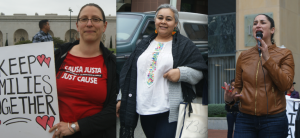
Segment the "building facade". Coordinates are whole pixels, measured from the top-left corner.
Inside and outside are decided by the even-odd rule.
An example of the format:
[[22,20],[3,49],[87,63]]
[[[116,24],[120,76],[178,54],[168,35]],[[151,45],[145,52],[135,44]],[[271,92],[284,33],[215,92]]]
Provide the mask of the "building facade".
[[[77,32],[76,24],[77,16],[71,16],[71,26],[70,23],[70,16],[64,15],[50,14],[42,15],[33,15],[19,14],[15,14],[11,16],[0,15],[0,47],[5,45],[6,37],[8,41],[8,45],[13,45],[19,41],[30,40],[32,41],[32,39],[36,33],[40,30],[39,27],[39,21],[45,19],[49,19],[50,29],[50,34],[54,37],[58,37],[62,40],[66,42],[70,42],[70,25],[71,27],[71,41],[77,40],[75,39],[79,37],[79,35]],[[110,43],[112,43],[112,48],[116,48],[116,16],[106,16],[107,23],[107,27],[106,31],[103,36],[103,41],[105,46],[108,47],[110,46]]]
[[146,0],[117,0],[117,11],[120,12],[141,12],[156,11],[157,7],[162,4],[168,4],[177,3],[175,4],[178,11],[187,12],[199,13],[203,14],[207,14],[208,8],[207,6],[208,0],[150,0],[152,1]]
[[224,82],[228,82],[235,78],[235,71],[236,63],[235,59],[236,51],[236,17],[235,0],[216,0],[208,2],[208,7],[215,7],[213,8],[209,8],[208,13],[208,39],[209,47],[208,58],[209,80],[209,104],[219,104],[224,103],[224,90],[220,87],[224,85]]
[[253,19],[259,14],[266,14],[273,18],[275,23],[275,30],[274,37],[275,43],[278,47],[287,48],[291,50],[293,54],[295,65],[295,75],[294,80],[297,84],[294,86],[296,91],[300,91],[300,76],[298,70],[300,66],[300,12],[300,0],[225,0],[216,0],[208,2],[208,7],[215,7],[213,8],[209,8],[208,12],[209,24],[208,22],[209,55],[209,104],[219,104],[224,103],[224,90],[220,87],[224,85],[223,82],[230,82],[231,79],[235,78],[235,71],[236,61],[241,53],[255,46],[256,42],[253,37],[252,33]]

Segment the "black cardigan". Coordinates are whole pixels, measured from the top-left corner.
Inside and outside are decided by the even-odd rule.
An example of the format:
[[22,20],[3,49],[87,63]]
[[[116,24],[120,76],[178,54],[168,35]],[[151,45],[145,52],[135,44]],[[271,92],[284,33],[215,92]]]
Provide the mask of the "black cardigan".
[[[120,126],[121,124],[120,133],[120,138],[133,138],[134,132],[135,127],[137,126],[138,116],[136,112],[136,97],[137,65],[136,65],[138,58],[149,46],[151,41],[155,39],[157,35],[153,33],[146,38],[143,39],[137,46],[134,51],[126,61],[121,71],[120,76],[120,86],[122,94],[120,113]],[[172,46],[173,64],[173,68],[176,68],[180,66],[186,66],[203,72],[204,76],[207,76],[207,66],[199,50],[192,41],[184,36],[177,32],[173,37]],[[182,89],[184,101],[189,102],[196,96],[190,84],[185,82],[181,82]],[[208,84],[199,83],[196,85],[206,85]],[[197,89],[201,92],[198,93],[205,93],[201,89]],[[206,86],[199,86],[199,88],[207,88]]]
[[[117,137],[116,136],[116,91],[117,93],[116,86],[116,58],[114,54],[110,51],[101,43],[100,44],[100,48],[103,54],[104,61],[107,69],[107,96],[105,101],[103,107],[102,111],[94,115],[87,117],[84,118],[77,121],[80,127],[80,131],[68,137],[77,138],[82,137],[86,138],[90,137],[113,138]],[[72,43],[66,43],[59,47],[60,48],[55,51],[55,59],[56,73],[58,73],[58,71],[66,56],[68,51],[70,51],[75,45],[79,44],[79,41],[76,41]]]

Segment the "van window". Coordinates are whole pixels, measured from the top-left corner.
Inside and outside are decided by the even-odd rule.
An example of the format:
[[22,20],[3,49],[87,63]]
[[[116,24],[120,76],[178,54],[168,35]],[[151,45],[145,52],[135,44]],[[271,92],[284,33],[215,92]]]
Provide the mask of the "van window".
[[139,23],[140,23],[142,16],[136,15],[119,15],[121,14],[117,15],[117,41],[120,42],[127,42],[131,41],[132,37],[136,30]]
[[186,33],[190,40],[195,41],[208,41],[208,35],[207,31],[208,27],[207,24],[202,24],[188,23],[184,23],[184,25],[183,26]]
[[148,35],[152,34],[155,30],[155,25],[154,21],[149,21],[146,27],[145,26],[145,31],[141,34],[144,35]]

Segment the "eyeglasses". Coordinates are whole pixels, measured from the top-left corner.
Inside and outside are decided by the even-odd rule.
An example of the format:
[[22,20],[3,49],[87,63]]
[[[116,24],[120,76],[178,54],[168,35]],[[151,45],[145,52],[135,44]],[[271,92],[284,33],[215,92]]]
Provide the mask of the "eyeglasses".
[[78,20],[83,23],[87,23],[90,19],[93,24],[94,23],[99,23],[100,21],[104,21],[102,19],[98,18],[91,18],[93,19],[83,18],[79,18]]

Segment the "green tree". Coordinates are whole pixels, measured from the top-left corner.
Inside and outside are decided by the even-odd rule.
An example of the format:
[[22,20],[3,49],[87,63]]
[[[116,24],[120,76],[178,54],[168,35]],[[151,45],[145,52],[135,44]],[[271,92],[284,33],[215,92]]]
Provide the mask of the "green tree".
[[6,40],[5,45],[6,46],[8,46],[8,40]]
[[114,47],[113,49],[112,42],[112,36],[110,37],[110,41],[109,48],[108,49],[114,53],[116,53],[116,49]]
[[64,43],[67,43],[59,38],[61,37],[53,37],[53,41],[54,45],[55,48],[59,48],[59,46]]
[[112,35],[110,38],[110,47],[108,47],[112,49]]
[[18,45],[32,43],[32,41],[28,40],[24,40],[26,41],[20,41],[16,43],[14,44],[17,45]]

